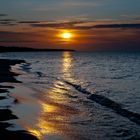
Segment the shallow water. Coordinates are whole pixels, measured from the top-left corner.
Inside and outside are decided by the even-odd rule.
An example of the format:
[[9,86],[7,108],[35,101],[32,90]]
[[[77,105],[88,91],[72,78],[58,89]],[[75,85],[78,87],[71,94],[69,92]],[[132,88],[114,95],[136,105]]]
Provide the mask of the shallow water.
[[[17,103],[12,105],[12,111],[20,118],[14,122],[15,126],[8,129],[25,129],[36,135],[39,139],[44,140],[48,139],[51,140],[91,140],[95,139],[102,140],[107,140],[111,139],[115,140],[130,139],[140,139],[140,95],[140,53],[100,53],[78,52],[42,52],[38,53],[6,53],[0,54],[0,58],[23,59],[28,63],[17,65],[12,67],[12,70],[21,74],[17,79],[23,82],[23,83],[14,84],[15,88],[10,90],[11,96],[18,99]],[[6,100],[3,104],[9,104]]]

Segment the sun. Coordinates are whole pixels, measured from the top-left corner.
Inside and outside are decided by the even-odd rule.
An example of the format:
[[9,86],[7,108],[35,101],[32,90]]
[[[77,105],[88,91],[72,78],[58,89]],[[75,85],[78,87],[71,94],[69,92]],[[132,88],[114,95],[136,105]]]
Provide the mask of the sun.
[[66,33],[62,33],[62,37],[65,39],[70,39],[72,36],[72,34],[68,32],[64,32]]

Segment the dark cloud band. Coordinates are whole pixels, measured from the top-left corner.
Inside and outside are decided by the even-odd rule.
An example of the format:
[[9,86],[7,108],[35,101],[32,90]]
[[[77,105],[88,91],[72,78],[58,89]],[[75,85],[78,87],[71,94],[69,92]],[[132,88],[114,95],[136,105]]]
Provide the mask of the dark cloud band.
[[0,18],[1,17],[7,16],[7,14],[0,14]]
[[35,24],[37,23],[31,24],[29,24],[33,27],[37,27],[48,28],[56,28],[65,29],[63,28],[71,29],[86,30],[90,29],[105,28],[140,28],[140,23],[136,23],[124,24],[105,24],[93,25],[87,26],[89,25],[84,26],[86,25],[80,25],[80,26],[77,24],[81,23],[85,23],[85,24],[88,22],[84,22],[78,21],[80,22],[76,21],[77,22],[72,21],[74,22],[70,22],[56,23],[43,23]]

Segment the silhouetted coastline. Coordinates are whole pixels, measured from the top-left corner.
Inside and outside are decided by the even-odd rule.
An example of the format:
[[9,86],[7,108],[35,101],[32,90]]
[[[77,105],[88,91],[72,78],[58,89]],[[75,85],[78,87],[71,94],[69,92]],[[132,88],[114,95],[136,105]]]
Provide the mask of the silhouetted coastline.
[[34,48],[20,47],[14,47],[16,46],[10,47],[0,46],[0,53],[5,52],[54,52],[58,51],[56,52],[67,51],[74,51],[76,50],[66,49],[41,49],[37,48],[39,49]]

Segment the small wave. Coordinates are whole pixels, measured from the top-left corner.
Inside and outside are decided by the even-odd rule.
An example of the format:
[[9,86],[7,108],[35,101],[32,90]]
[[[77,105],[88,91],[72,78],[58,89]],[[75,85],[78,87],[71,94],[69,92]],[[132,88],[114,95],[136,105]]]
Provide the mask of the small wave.
[[131,78],[135,75],[131,74],[127,74],[129,75],[117,76],[110,76],[112,77],[106,76],[102,76],[98,78],[107,79],[119,80],[124,79]]
[[85,94],[90,95],[91,93],[84,88],[83,88],[79,85],[77,85],[73,83],[66,81],[64,82],[72,86],[77,90]]
[[122,76],[115,76],[110,79],[124,79],[129,78],[134,76],[132,74],[128,75],[130,74]]
[[130,140],[139,140],[139,136],[135,131],[135,130],[129,128],[128,130],[128,128],[118,127],[117,131],[116,129],[116,133],[115,137],[116,135],[119,139],[119,137],[122,138],[120,137],[125,137],[125,139]]
[[28,73],[29,73],[32,68],[31,68],[29,63],[22,63],[24,64],[20,65],[20,68],[24,71]]
[[81,85],[78,85],[70,82],[68,81],[64,81],[68,84],[74,87],[75,89],[84,94],[89,95],[88,98],[89,99],[96,102],[97,103],[101,105],[111,109],[115,111],[118,114],[129,119],[130,121],[134,122],[139,125],[140,125],[140,114],[133,112],[130,111],[122,108],[120,104],[106,97],[101,95],[93,94],[85,89],[86,88],[82,88]]
[[32,72],[31,69],[32,69],[30,63],[22,63],[24,64],[20,65],[20,67],[22,70],[23,71],[29,74],[32,74],[37,76],[38,77],[43,77],[47,76],[43,73],[39,71]]
[[85,120],[81,121],[77,121],[71,122],[71,124],[78,125],[87,125],[87,123],[91,123],[93,121],[91,120]]
[[41,72],[37,71],[36,73],[38,77],[46,77],[44,76],[46,75]]

